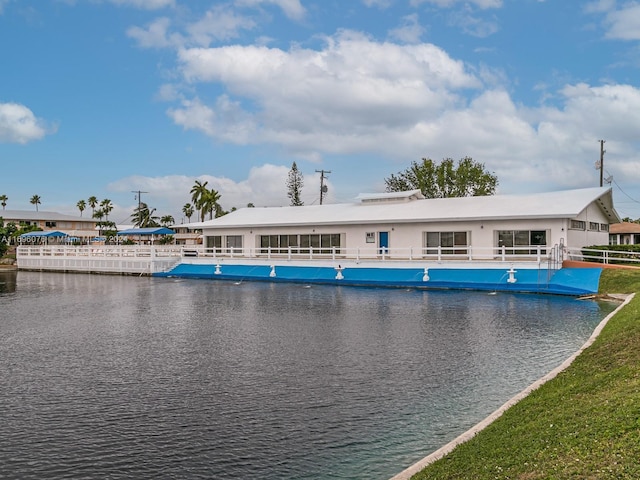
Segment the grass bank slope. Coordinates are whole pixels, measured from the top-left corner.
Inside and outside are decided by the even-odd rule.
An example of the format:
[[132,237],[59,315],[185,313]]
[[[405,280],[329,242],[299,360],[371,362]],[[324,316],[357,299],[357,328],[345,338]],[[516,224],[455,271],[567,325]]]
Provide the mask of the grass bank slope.
[[[547,479],[640,479],[640,294],[636,296],[610,320],[594,343],[580,354],[570,367],[509,409],[498,419],[471,439],[412,477],[412,480],[437,479],[517,479],[522,480]],[[640,271],[604,270],[599,291],[604,294],[640,292]]]

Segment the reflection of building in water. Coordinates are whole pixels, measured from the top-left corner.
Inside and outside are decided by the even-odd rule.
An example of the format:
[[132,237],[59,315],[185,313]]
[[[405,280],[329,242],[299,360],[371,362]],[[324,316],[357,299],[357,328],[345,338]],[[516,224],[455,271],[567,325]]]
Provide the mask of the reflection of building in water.
[[15,292],[16,288],[17,280],[17,271],[13,270],[7,270],[0,268],[0,294],[7,293],[11,293]]

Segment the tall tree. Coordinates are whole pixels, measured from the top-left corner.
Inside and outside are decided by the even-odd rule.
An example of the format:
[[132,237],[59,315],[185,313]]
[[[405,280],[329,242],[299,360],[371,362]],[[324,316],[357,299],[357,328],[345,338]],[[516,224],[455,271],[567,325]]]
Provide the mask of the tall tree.
[[7,204],[8,196],[5,194],[1,195],[0,196],[0,203],[2,207],[2,208],[4,211]]
[[304,205],[300,197],[302,188],[304,183],[302,173],[298,169],[296,162],[294,161],[290,170],[288,174],[287,182],[287,186],[288,192],[287,194],[290,199],[290,206],[300,206]]
[[99,202],[96,196],[90,196],[87,201],[88,204],[92,210],[92,218],[95,211],[96,206],[100,203]]
[[86,204],[85,200],[79,200],[76,205],[80,212],[82,218],[83,211],[86,209],[87,204]]
[[440,164],[436,164],[430,159],[424,157],[420,163],[414,161],[409,168],[385,179],[386,192],[394,192],[418,189],[428,198],[438,198],[494,195],[498,182],[497,176],[485,170],[484,164],[475,161],[470,157],[464,157],[455,165],[452,158],[444,159]]
[[207,193],[203,202],[203,210],[210,215],[210,219],[213,219],[214,213],[216,218],[224,214],[224,213],[219,203],[218,203],[221,196],[215,189],[210,189]]
[[38,205],[41,204],[41,197],[38,195],[33,195],[30,200],[30,203],[36,206],[36,211],[38,211]]
[[109,213],[114,209],[113,205],[110,199],[105,199],[100,202],[100,206],[104,214],[106,219],[108,220]]
[[209,195],[209,191],[207,188],[208,180],[203,183],[198,180],[196,180],[194,185],[190,191],[193,204],[196,210],[200,212],[200,218],[203,222],[206,212],[206,211],[203,207],[207,197]]
[[191,222],[191,218],[194,213],[194,209],[192,205],[189,203],[187,203],[183,206],[182,211],[184,214],[188,219],[189,223]]

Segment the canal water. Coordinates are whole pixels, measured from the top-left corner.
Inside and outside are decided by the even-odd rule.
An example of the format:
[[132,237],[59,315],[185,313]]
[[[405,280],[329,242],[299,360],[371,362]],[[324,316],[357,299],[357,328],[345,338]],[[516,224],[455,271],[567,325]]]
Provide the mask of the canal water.
[[476,424],[516,393],[558,365],[580,347],[613,305],[562,297],[446,291],[439,292],[304,285],[23,272],[0,272],[0,477],[25,479],[174,478],[233,479],[387,479]]

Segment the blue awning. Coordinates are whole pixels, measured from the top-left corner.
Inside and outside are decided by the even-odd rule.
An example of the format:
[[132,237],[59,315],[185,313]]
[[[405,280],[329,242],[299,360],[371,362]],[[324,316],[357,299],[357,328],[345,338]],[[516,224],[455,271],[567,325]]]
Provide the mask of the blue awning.
[[30,237],[41,238],[64,237],[69,236],[65,233],[60,231],[51,231],[47,232],[43,231],[32,231],[34,232],[29,232],[21,234],[19,238],[25,238]]
[[119,231],[118,234],[119,236],[138,235],[172,235],[176,233],[175,231],[165,227],[149,227],[145,228],[136,228]]

